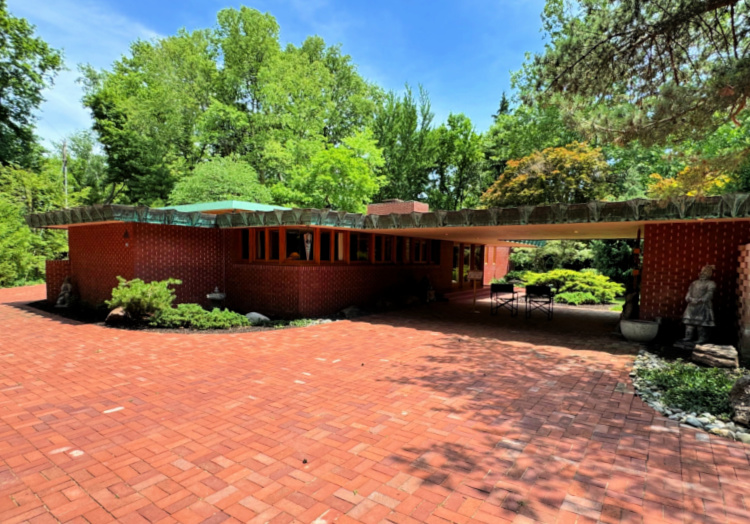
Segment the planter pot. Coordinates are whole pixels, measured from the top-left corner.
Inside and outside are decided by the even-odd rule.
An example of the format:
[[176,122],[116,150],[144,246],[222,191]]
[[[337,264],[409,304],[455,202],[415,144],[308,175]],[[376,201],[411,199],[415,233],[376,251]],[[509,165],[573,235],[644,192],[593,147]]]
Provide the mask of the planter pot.
[[620,328],[621,332],[626,339],[633,342],[644,343],[648,343],[655,339],[658,333],[659,323],[655,321],[633,320],[620,320]]

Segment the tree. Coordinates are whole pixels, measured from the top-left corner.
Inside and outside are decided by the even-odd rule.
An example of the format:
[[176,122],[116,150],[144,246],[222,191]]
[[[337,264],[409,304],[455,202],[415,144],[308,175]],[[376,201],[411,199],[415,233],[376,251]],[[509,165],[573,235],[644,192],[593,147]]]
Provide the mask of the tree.
[[204,157],[206,145],[195,140],[199,118],[209,105],[214,88],[216,73],[215,57],[209,32],[204,30],[190,33],[181,30],[178,35],[153,42],[137,41],[131,45],[131,56],[123,58],[115,63],[112,72],[98,72],[88,66],[84,68],[86,92],[83,103],[93,112],[94,128],[104,148],[109,166],[107,182],[122,188],[126,201],[131,203],[150,204],[164,202],[176,179],[185,174]]
[[313,156],[354,136],[372,121],[378,90],[361,78],[349,56],[342,53],[339,47],[327,47],[320,37],[307,38],[301,46],[280,47],[278,22],[272,16],[247,7],[220,10],[215,28],[188,32],[182,29],[176,36],[131,44],[130,55],[115,62],[109,72],[84,68],[86,91],[85,103],[95,118],[94,128],[107,156],[108,180],[121,193],[113,196],[124,203],[159,204],[167,200],[176,182],[187,176],[207,158],[232,156],[250,165],[262,185],[272,190],[273,199],[300,205],[306,198],[293,190],[289,182],[311,173]]
[[522,75],[525,95],[539,99],[558,96],[577,117],[579,128],[589,135],[597,135],[622,144],[637,139],[646,145],[666,142],[670,139],[699,138],[716,129],[723,121],[732,120],[739,125],[737,118],[750,95],[750,3],[738,0],[675,0],[663,2],[645,2],[638,0],[579,0],[572,5],[562,0],[548,0],[543,13],[543,26],[550,40],[543,54],[537,55],[525,65]]
[[311,171],[308,176],[299,175],[290,181],[290,186],[296,193],[296,200],[312,207],[322,208],[326,207],[353,212],[364,212],[367,204],[384,183],[384,178],[376,173],[383,163],[382,153],[376,144],[371,132],[365,131],[344,139],[341,145],[329,146],[315,154],[312,159]]
[[376,114],[372,127],[378,145],[383,151],[384,164],[379,172],[386,180],[377,198],[381,201],[394,198],[405,200],[420,200],[425,197],[436,150],[432,128],[433,114],[428,93],[420,86],[416,99],[410,86],[406,85],[404,95],[399,97],[392,91],[386,94]]
[[501,176],[481,197],[482,203],[487,207],[506,206],[535,205],[557,203],[569,204],[586,202],[604,197],[607,193],[608,187],[607,181],[608,165],[600,149],[591,147],[584,143],[574,142],[564,147],[548,148],[517,160],[508,161],[506,169]]
[[556,269],[564,269],[579,270],[589,266],[593,258],[594,254],[587,243],[573,240],[554,240],[546,242],[544,246],[536,248],[513,248],[510,258],[515,271],[529,270],[537,272],[544,272]]
[[171,193],[169,198],[170,204],[174,205],[227,200],[236,200],[266,203],[271,202],[271,194],[269,190],[259,183],[257,174],[251,166],[245,162],[234,157],[216,157],[198,164],[192,173],[179,181]]
[[0,287],[6,287],[23,284],[29,274],[34,261],[31,252],[31,233],[23,221],[22,208],[0,194]]
[[632,241],[620,240],[595,240],[590,243],[591,250],[593,253],[593,261],[592,265],[599,273],[608,277],[614,281],[623,284],[629,289],[633,283],[633,278],[632,273],[634,261],[633,249],[631,246]]
[[[60,172],[56,165],[47,164],[40,172],[34,172],[10,166],[0,167],[0,267],[0,286],[21,285],[26,282],[34,282],[44,278],[45,260],[57,258],[67,250],[67,239],[64,232],[57,230],[29,230],[22,216],[29,213],[44,212],[63,207],[64,199]],[[74,192],[69,196],[72,206],[80,203],[79,194]]]
[[428,202],[433,209],[455,210],[464,207],[472,207],[477,201],[484,187],[480,187],[481,149],[481,137],[475,131],[470,119],[462,114],[450,114],[446,123],[435,130],[436,157],[428,195]]
[[8,12],[6,0],[0,0],[0,102],[0,166],[12,163],[25,167],[30,167],[39,160],[39,152],[34,135],[34,111],[43,102],[42,91],[51,85],[56,74],[63,67],[62,54],[34,35],[34,27],[22,18],[16,18]]
[[503,91],[501,99],[499,105],[498,111],[492,115],[493,121],[497,122],[497,119],[503,115],[510,114],[510,100],[506,97],[506,93]]
[[504,173],[508,160],[521,158],[549,147],[560,147],[575,141],[581,140],[581,135],[572,129],[557,106],[546,104],[537,104],[532,106],[521,104],[513,110],[497,115],[492,126],[483,136],[482,147],[484,159],[482,169],[482,189],[486,189]]

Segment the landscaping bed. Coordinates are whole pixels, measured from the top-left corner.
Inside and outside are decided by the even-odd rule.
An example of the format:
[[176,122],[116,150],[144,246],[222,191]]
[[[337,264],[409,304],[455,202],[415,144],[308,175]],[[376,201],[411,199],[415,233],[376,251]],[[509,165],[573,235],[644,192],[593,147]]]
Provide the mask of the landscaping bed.
[[703,367],[678,359],[671,360],[641,349],[630,372],[635,390],[644,402],[663,415],[682,424],[704,430],[710,433],[750,444],[750,429],[732,422],[733,409],[729,399],[729,392],[736,380],[744,374],[748,374],[748,370],[741,368],[733,370]]
[[28,307],[75,321],[87,324],[93,324],[103,327],[115,329],[121,329],[159,333],[200,334],[239,333],[267,331],[308,326],[332,322],[334,320],[327,318],[285,320],[283,319],[272,320],[259,325],[249,325],[218,329],[197,329],[182,327],[155,327],[145,323],[132,323],[113,326],[104,323],[110,310],[103,308],[78,307],[58,308],[45,300],[28,303]]

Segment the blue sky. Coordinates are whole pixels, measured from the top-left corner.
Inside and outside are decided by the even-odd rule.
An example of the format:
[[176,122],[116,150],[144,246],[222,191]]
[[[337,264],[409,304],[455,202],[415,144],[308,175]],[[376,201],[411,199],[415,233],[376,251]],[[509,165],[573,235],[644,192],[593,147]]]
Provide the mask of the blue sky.
[[[462,112],[470,117],[479,132],[488,128],[503,91],[510,91],[510,72],[520,69],[526,52],[540,51],[543,47],[540,18],[544,0],[455,0],[451,1],[369,0],[262,0],[243,4],[272,14],[279,21],[282,42],[300,44],[308,35],[319,34],[329,44],[341,44],[344,52],[350,55],[364,77],[387,89],[401,91],[405,83],[423,85],[429,92],[437,122],[444,121],[450,112]],[[90,127],[90,115],[80,104],[81,90],[76,81],[78,63],[89,63],[98,68],[108,68],[112,62],[128,51],[129,43],[138,38],[152,38],[174,34],[180,28],[194,29],[214,26],[217,11],[226,7],[239,7],[243,3],[206,0],[160,1],[156,0],[8,0],[8,7],[14,15],[26,18],[37,27],[37,33],[53,46],[64,50],[68,70],[59,75],[54,87],[48,91],[39,116],[37,131],[48,145],[77,130]]]

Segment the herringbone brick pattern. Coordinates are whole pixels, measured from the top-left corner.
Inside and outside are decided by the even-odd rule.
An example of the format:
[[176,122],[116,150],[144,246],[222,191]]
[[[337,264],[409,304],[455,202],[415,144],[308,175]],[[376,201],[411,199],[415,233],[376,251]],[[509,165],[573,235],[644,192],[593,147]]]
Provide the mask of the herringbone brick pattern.
[[750,522],[748,447],[680,426],[656,414],[633,396],[628,377],[633,348],[607,335],[612,325],[588,323],[561,309],[552,322],[489,316],[484,303],[482,315],[471,314],[469,305],[437,304],[421,309],[299,329],[227,335],[177,335],[122,331],[64,321],[25,309],[21,302],[43,298],[44,286],[0,292],[0,522],[173,522],[428,523],[579,522]]

